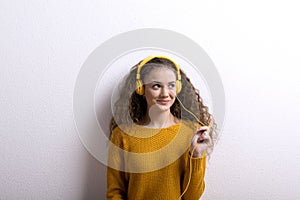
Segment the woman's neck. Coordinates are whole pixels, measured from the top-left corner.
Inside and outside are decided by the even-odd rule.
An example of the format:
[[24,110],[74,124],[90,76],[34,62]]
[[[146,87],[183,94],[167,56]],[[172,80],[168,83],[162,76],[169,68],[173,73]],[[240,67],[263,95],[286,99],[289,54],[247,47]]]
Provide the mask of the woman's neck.
[[148,114],[145,118],[144,122],[144,126],[152,128],[165,128],[173,125],[179,122],[178,121],[171,113],[170,110],[162,111],[163,110],[151,109],[147,112]]

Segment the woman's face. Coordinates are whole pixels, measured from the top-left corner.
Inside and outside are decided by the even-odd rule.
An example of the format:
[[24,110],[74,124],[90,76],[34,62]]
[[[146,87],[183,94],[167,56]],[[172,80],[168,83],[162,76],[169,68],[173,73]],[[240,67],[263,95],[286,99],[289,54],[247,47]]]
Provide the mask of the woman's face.
[[146,75],[144,79],[145,89],[145,93],[144,95],[146,99],[147,103],[148,110],[154,105],[160,109],[158,110],[165,111],[169,110],[175,101],[176,93],[176,76],[173,70],[163,67],[161,68],[155,68],[152,70]]

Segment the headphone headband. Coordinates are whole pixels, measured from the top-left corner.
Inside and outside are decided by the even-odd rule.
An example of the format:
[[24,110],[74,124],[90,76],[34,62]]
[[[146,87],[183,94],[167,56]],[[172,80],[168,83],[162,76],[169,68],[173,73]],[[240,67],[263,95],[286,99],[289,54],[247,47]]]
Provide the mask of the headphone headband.
[[176,68],[177,72],[177,80],[181,81],[180,68],[178,64],[173,60],[170,58],[166,56],[160,55],[152,55],[154,56],[150,56],[146,58],[140,63],[138,64],[137,71],[136,79],[139,80],[140,78],[140,72],[143,66],[155,58],[162,58],[168,60],[174,64]]
[[181,79],[180,68],[178,64],[175,61],[168,57],[161,55],[154,55],[146,58],[141,62],[139,63],[137,67],[136,82],[136,92],[141,95],[144,93],[142,82],[140,79],[140,74],[142,67],[150,61],[154,59],[155,58],[160,58],[165,59],[171,62],[175,65],[177,72],[177,78],[176,82],[177,90],[177,95],[180,91],[181,89]]

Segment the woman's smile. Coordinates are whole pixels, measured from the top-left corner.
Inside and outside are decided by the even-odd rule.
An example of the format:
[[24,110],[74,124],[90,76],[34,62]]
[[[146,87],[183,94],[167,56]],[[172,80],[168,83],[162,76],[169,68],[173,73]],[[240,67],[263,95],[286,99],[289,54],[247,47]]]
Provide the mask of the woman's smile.
[[162,99],[158,99],[156,100],[158,104],[165,105],[167,105],[170,101],[171,100]]

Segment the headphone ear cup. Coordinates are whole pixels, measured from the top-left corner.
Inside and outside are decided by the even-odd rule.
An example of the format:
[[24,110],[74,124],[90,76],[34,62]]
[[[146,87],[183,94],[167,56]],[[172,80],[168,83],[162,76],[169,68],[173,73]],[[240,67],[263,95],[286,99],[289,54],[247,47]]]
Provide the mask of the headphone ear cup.
[[143,95],[144,93],[144,89],[143,84],[141,80],[136,80],[136,93],[140,95]]
[[176,94],[179,94],[182,88],[182,85],[180,80],[176,80]]

